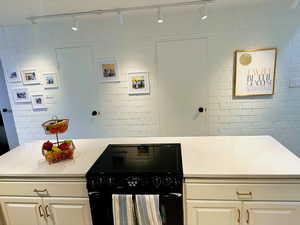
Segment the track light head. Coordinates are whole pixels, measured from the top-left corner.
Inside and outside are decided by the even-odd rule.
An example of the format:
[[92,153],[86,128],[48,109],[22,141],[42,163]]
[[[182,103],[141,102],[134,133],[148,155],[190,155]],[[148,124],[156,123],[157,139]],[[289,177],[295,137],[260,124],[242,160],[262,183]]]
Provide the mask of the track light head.
[[118,12],[119,20],[119,22],[122,26],[124,23],[124,17],[121,11]]
[[161,24],[164,23],[164,19],[163,15],[161,11],[161,8],[158,8],[157,13],[157,23]]
[[73,16],[73,21],[72,28],[71,26],[72,31],[78,31],[79,27],[78,29],[78,20],[74,17]]
[[207,9],[207,5],[205,4],[201,6],[199,10],[200,15],[201,19],[202,20],[206,20],[208,17]]

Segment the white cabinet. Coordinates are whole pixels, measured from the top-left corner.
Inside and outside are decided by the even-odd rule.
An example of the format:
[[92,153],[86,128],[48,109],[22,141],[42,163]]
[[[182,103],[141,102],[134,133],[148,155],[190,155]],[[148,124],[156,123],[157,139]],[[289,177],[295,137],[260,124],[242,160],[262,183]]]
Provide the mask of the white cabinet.
[[48,222],[48,225],[91,225],[92,223],[90,212],[89,199],[87,198],[43,198],[43,201]]
[[42,206],[42,202],[41,198],[33,198],[11,197],[1,197],[0,199],[0,203],[5,222],[6,220],[6,225],[46,225],[46,222],[44,212]]
[[193,201],[187,201],[187,225],[239,225],[241,221],[241,203],[232,201],[200,201],[197,200]]
[[0,197],[0,210],[0,225],[92,225],[88,194],[86,188],[86,182],[81,180],[76,181],[75,179],[67,180],[34,180],[6,181],[0,182]]
[[300,180],[227,180],[200,180],[194,179],[185,183],[185,225],[300,225]]
[[300,225],[300,202],[243,202],[243,225]]

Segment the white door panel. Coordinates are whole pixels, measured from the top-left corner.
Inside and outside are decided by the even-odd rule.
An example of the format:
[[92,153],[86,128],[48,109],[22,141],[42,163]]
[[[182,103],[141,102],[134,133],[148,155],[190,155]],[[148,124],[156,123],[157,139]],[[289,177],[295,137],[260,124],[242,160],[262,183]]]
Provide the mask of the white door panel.
[[92,225],[89,202],[89,198],[44,198],[43,201],[48,214],[48,221],[49,225]]
[[157,77],[159,89],[160,132],[162,136],[196,136],[208,134],[206,116],[205,112],[201,113],[198,111],[199,107],[207,108],[208,99],[207,68],[206,64],[207,52],[207,43],[206,39],[191,39],[189,40],[181,40],[157,43],[157,66],[158,73]]
[[42,206],[42,202],[41,198],[32,198],[10,197],[1,197],[0,200],[3,215],[6,222],[6,225],[46,225],[45,215]]
[[72,48],[68,48],[56,49],[56,52],[59,68],[61,84],[61,92],[60,107],[57,112],[61,112],[61,116],[66,117],[71,119],[70,126],[67,135],[73,138],[87,138],[98,137],[101,133],[97,127],[97,118],[92,118],[91,113],[95,108],[96,111],[98,107],[97,98],[97,87],[96,76],[94,68],[94,61],[93,52],[91,47],[76,47]]
[[228,201],[198,201],[187,201],[187,215],[186,219],[188,225],[239,225],[241,220],[241,202]]
[[300,202],[243,202],[243,224],[246,225],[300,225]]

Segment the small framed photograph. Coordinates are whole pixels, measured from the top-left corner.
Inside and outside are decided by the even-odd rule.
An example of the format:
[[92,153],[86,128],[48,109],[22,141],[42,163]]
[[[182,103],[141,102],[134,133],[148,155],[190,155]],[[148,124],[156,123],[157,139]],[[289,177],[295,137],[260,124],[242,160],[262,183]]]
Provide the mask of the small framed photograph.
[[148,72],[136,72],[132,73],[128,73],[128,87],[129,95],[137,95],[148,94],[150,93],[150,89],[149,78]]
[[12,83],[21,82],[20,74],[18,70],[11,70],[13,71],[8,71],[6,72],[7,82]]
[[120,77],[118,65],[116,60],[114,59],[104,59],[96,62],[98,74],[101,83],[109,82],[118,82],[120,81]]
[[35,93],[31,95],[31,97],[32,105],[33,109],[44,109],[48,108],[46,106],[44,95],[41,93]]
[[24,86],[25,85],[40,84],[39,75],[38,77],[38,72],[34,69],[30,70],[22,70],[21,73],[22,78]]
[[43,80],[44,88],[47,89],[53,89],[58,88],[57,74],[55,73],[44,73],[43,76]]
[[277,55],[277,48],[266,48],[264,49],[259,49],[237,50],[235,53],[235,69],[234,80],[233,95],[237,97],[250,96],[269,96],[274,94],[275,80],[276,67]]
[[13,98],[15,103],[30,103],[31,101],[28,89],[24,88],[16,88],[18,89],[14,89],[12,90]]

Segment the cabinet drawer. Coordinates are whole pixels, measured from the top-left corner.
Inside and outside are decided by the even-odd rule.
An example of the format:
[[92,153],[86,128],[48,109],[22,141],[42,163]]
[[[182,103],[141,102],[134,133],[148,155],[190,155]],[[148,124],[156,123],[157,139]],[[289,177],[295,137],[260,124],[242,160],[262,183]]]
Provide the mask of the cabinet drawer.
[[288,201],[300,201],[300,184],[185,184],[185,189],[186,199],[193,200],[257,200]]
[[0,196],[38,196],[45,197],[50,196],[50,197],[54,196],[61,197],[88,197],[86,186],[86,182],[0,182]]

